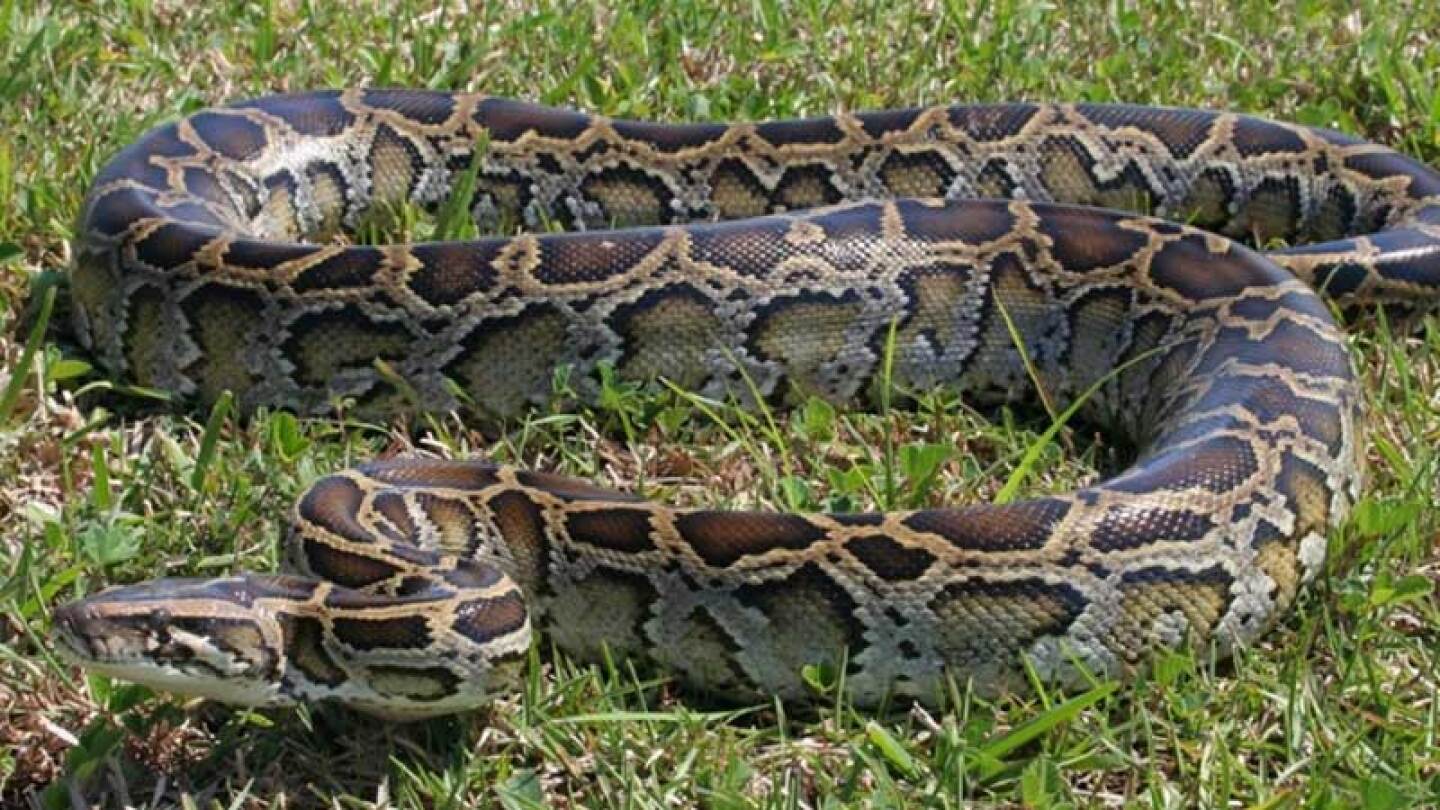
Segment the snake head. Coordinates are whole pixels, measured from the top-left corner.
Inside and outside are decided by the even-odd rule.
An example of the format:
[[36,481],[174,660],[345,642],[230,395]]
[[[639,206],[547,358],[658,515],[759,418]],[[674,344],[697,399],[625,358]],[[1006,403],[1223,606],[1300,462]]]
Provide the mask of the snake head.
[[131,586],[112,588],[57,608],[53,616],[57,650],[91,672],[142,684],[164,691],[251,706],[275,706],[291,702],[283,688],[283,636],[279,620],[264,605],[262,596],[284,585],[284,578],[243,577],[217,580],[161,579]]

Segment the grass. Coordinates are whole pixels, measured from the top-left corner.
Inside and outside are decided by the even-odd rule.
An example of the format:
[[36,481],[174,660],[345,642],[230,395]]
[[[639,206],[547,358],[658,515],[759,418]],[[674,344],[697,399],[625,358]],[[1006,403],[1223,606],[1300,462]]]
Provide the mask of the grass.
[[[0,804],[22,806],[346,807],[588,806],[829,807],[847,806],[1388,808],[1440,806],[1440,606],[1434,585],[1440,576],[1440,321],[1431,318],[1412,334],[1367,325],[1351,338],[1368,405],[1369,496],[1333,541],[1329,574],[1261,646],[1223,664],[1203,654],[1165,656],[1145,678],[1074,695],[1032,694],[981,702],[959,686],[945,711],[868,715],[837,701],[806,715],[776,704],[721,711],[677,693],[662,673],[577,665],[547,649],[537,650],[524,691],[479,714],[393,728],[337,711],[250,713],[190,704],[84,676],[54,661],[46,639],[53,605],[109,582],[274,567],[274,542],[287,506],[310,479],[363,457],[397,451],[500,457],[688,503],[785,508],[921,505],[993,499],[1047,426],[1006,413],[985,420],[944,394],[925,394],[914,410],[845,414],[817,401],[767,418],[616,385],[597,408],[540,413],[486,434],[447,418],[397,425],[184,411],[109,384],[67,340],[63,288],[47,328],[35,328],[51,275],[64,272],[79,200],[101,162],[150,126],[222,100],[284,90],[372,83],[484,90],[632,117],[750,119],[954,100],[1116,100],[1239,109],[1346,130],[1440,161],[1440,8],[1426,3],[1365,2],[1085,4],[724,0],[603,6],[587,1],[427,6],[415,0],[337,5],[302,0],[68,3],[0,1],[0,537]],[[1021,493],[1071,486],[1115,461],[1113,447],[1071,424],[1039,452]]]

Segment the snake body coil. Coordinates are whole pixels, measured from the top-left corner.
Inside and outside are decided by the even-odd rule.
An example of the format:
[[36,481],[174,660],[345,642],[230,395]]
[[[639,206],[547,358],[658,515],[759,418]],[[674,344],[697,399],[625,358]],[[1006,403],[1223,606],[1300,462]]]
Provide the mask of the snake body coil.
[[[409,406],[504,417],[545,399],[559,365],[590,395],[601,363],[630,380],[665,378],[702,393],[857,399],[876,382],[893,328],[893,380],[903,387],[949,386],[982,403],[1033,397],[1032,374],[1060,408],[1094,386],[1085,412],[1139,448],[1134,466],[1090,488],[1012,504],[870,514],[804,515],[677,509],[553,476],[481,463],[392,459],[323,478],[301,499],[285,548],[290,575],[159,581],[106,591],[56,612],[62,647],[97,671],[252,705],[332,698],[377,713],[410,718],[471,707],[512,678],[536,628],[573,655],[643,657],[699,689],[738,699],[807,697],[803,666],[846,663],[850,697],[866,706],[892,695],[935,700],[948,673],[987,692],[1023,684],[1022,655],[1047,679],[1128,672],[1155,649],[1211,640],[1223,651],[1257,638],[1322,566],[1328,530],[1344,518],[1360,487],[1358,397],[1343,339],[1315,287],[1347,306],[1427,307],[1440,289],[1440,175],[1388,149],[1327,131],[1209,112],[1124,106],[1014,104],[940,107],[771,123],[666,125],[605,119],[478,95],[372,90],[273,97],[200,113],[150,133],[101,172],[87,200],[72,281],[77,329],[115,375],[209,402],[228,389],[245,405],[323,411],[343,396],[376,413]],[[440,205],[462,178],[474,180],[472,215],[485,229],[561,222],[571,233],[369,248],[335,240],[387,204]],[[1301,245],[1258,254],[1225,237]]]

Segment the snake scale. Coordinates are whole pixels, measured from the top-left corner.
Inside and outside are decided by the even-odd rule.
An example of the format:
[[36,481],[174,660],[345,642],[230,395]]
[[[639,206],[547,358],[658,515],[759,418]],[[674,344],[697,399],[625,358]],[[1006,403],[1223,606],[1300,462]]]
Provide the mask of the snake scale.
[[[625,380],[666,380],[708,396],[863,400],[892,351],[894,384],[911,390],[944,385],[981,404],[1034,399],[1037,382],[1061,409],[1092,387],[1083,413],[1138,450],[1132,467],[1079,491],[1011,503],[866,514],[792,514],[676,508],[548,474],[474,461],[387,459],[322,478],[300,500],[284,543],[287,574],[158,580],[104,591],[56,611],[57,645],[95,672],[254,706],[331,699],[387,717],[414,718],[471,708],[514,683],[536,630],[572,656],[636,658],[722,699],[808,699],[806,665],[839,667],[855,704],[941,699],[948,677],[986,692],[1025,687],[1026,669],[1059,683],[1136,671],[1154,650],[1205,643],[1224,653],[1261,635],[1323,566],[1327,532],[1345,517],[1361,486],[1359,396],[1342,335],[1317,288],[1343,308],[1425,309],[1440,291],[1440,174],[1392,150],[1335,132],[1224,113],[1120,105],[1012,104],[944,106],[754,124],[664,124],[610,119],[475,94],[367,89],[270,97],[197,113],[149,133],[101,170],[85,203],[70,283],[80,338],[114,376],[206,403],[231,390],[241,405],[323,413],[344,397],[366,412],[461,409],[483,420],[508,417],[546,399],[562,366],[583,395],[595,396],[602,364]],[[464,185],[483,232],[526,231],[473,241],[365,246],[346,239],[375,212],[404,201],[434,209]]]

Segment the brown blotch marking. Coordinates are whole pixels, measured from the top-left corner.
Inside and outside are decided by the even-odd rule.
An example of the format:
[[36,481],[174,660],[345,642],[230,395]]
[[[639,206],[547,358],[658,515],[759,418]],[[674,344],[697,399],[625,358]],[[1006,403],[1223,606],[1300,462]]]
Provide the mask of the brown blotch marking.
[[590,224],[602,227],[630,227],[661,224],[673,220],[673,213],[669,205],[672,195],[662,180],[635,166],[621,165],[602,169],[587,175],[580,183],[581,194],[587,199],[597,202],[603,210],[602,220]]
[[1279,153],[1286,154],[1294,154],[1303,153],[1307,148],[1305,141],[1298,133],[1283,125],[1245,116],[1238,116],[1235,120],[1230,139],[1239,154],[1245,157]]
[[1345,166],[1375,179],[1399,176],[1409,177],[1411,181],[1405,190],[1409,197],[1417,198],[1440,195],[1440,173],[1406,156],[1396,152],[1387,150],[1348,156],[1345,160]]
[[512,634],[524,628],[528,622],[528,609],[522,597],[517,593],[511,592],[498,597],[469,600],[456,607],[452,629],[479,645],[485,645],[496,639]]
[[377,126],[369,155],[369,163],[371,167],[372,205],[398,202],[408,199],[419,177],[423,162],[415,144],[401,136],[394,128],[384,124]]
[[373,284],[384,262],[384,254],[376,248],[361,246],[351,246],[304,269],[291,284],[292,290],[302,293],[319,290],[328,292],[339,289],[364,287]]
[[357,307],[347,306],[340,309],[302,314],[289,328],[290,337],[284,342],[282,352],[295,363],[294,377],[304,385],[325,388],[338,375],[347,370],[372,371],[376,359],[382,359],[393,365],[405,359],[411,349],[413,338],[402,323],[373,320]]
[[346,110],[340,101],[340,93],[336,91],[321,91],[309,93],[269,96],[246,102],[237,107],[258,109],[280,118],[300,134],[323,137],[337,135],[349,128],[354,122],[354,116]]
[[406,650],[421,650],[432,642],[431,633],[424,616],[401,616],[385,618],[373,618],[357,613],[349,616],[337,616],[331,619],[333,635],[341,642],[355,649],[365,651],[386,648]]
[[480,411],[498,417],[513,417],[529,405],[549,395],[553,369],[565,355],[569,335],[563,315],[548,303],[533,304],[517,316],[484,321],[461,341],[462,350],[445,370],[465,391]]
[[1285,609],[1293,602],[1301,582],[1301,571],[1296,552],[1296,544],[1284,542],[1273,542],[1262,545],[1256,556],[1255,563],[1275,583],[1275,591],[1273,597],[1279,610]]
[[385,491],[376,495],[372,502],[374,509],[384,521],[380,528],[392,539],[409,543],[418,533],[404,498],[398,493],[391,491]]
[[325,631],[320,621],[312,617],[291,615],[287,613],[281,616],[286,642],[285,653],[289,664],[299,670],[308,681],[328,686],[337,686],[346,680],[348,674],[333,658],[325,648]]
[[764,122],[755,125],[756,135],[773,145],[780,146],[795,144],[825,144],[842,142],[846,137],[832,117],[815,118]]
[[985,197],[1001,199],[1011,198],[1019,185],[1007,170],[1008,164],[1004,158],[994,158],[987,161],[977,175],[973,184],[977,197]]
[[1042,637],[1063,635],[1088,604],[1083,594],[1071,585],[1034,578],[1013,580],[963,579],[950,584],[928,605],[937,617],[935,643],[936,653],[957,671],[984,669],[1007,664],[1018,666],[1016,656]]
[[498,482],[495,464],[479,461],[397,458],[363,464],[358,468],[361,473],[379,482],[402,487],[439,487],[475,491],[491,487]]
[[608,233],[598,234],[576,233],[547,236],[540,241],[540,266],[533,272],[536,279],[545,285],[558,285],[599,282],[625,272],[661,245],[664,240],[664,231],[657,229],[626,231],[622,234]]
[[976,506],[957,509],[924,510],[904,518],[904,524],[917,531],[935,534],[961,549],[990,552],[998,552],[1042,548],[1054,527],[1069,512],[1070,504],[1060,499],[1039,499],[1010,504]]
[[378,665],[369,667],[367,680],[376,691],[392,697],[418,701],[436,701],[452,695],[460,680],[458,676],[445,667],[411,667]]
[[1197,640],[1208,638],[1213,628],[1228,606],[1233,578],[1219,565],[1197,572],[1168,568],[1150,568],[1124,573],[1119,590],[1122,595],[1122,608],[1126,621],[1118,624],[1112,632],[1123,638],[1122,646],[1136,651],[1153,648],[1154,644],[1144,640],[1155,638],[1155,623],[1161,616],[1180,611],[1188,621],[1191,637]]
[[1089,120],[1113,128],[1132,127],[1155,137],[1176,158],[1183,159],[1188,157],[1207,139],[1217,113],[1197,110],[1156,108],[1135,105],[1079,104],[1076,109]]
[[309,572],[347,588],[362,588],[391,578],[399,574],[399,569],[387,562],[364,555],[342,551],[327,543],[317,542],[302,538],[302,552]]
[[297,185],[295,178],[287,171],[281,171],[266,177],[263,182],[262,204],[261,209],[253,218],[250,228],[251,234],[262,234],[267,238],[274,238],[282,240],[298,240],[302,232],[299,212],[296,199]]
[[445,497],[422,491],[415,495],[417,504],[438,533],[437,543],[440,550],[451,553],[463,553],[469,550],[474,536],[475,516],[463,501]]
[[365,544],[373,543],[376,538],[359,522],[358,517],[365,493],[354,481],[340,475],[332,475],[321,479],[312,485],[302,498],[297,510],[303,519],[314,523],[350,541]]
[[243,117],[215,112],[202,112],[190,117],[187,121],[208,147],[221,155],[236,161],[247,161],[258,155],[268,144],[263,127]]
[[927,108],[917,107],[913,108],[886,110],[862,113],[856,116],[864,131],[873,138],[878,138],[893,132],[902,132],[908,130],[922,113],[926,112]]
[[1082,209],[1048,209],[1040,221],[1037,228],[1051,240],[1051,254],[1068,270],[1082,272],[1117,265],[1132,259],[1148,242],[1147,234],[1119,227],[1115,216],[1101,211]]
[[584,576],[561,585],[546,607],[544,632],[559,647],[575,657],[588,661],[601,661],[605,650],[620,658],[647,656],[653,649],[643,629],[659,596],[645,576],[598,566]]
[[393,111],[407,118],[425,125],[439,125],[447,121],[455,109],[455,101],[452,95],[448,93],[427,91],[386,89],[366,89],[362,96],[362,102],[366,105],[379,109]]
[[516,481],[523,486],[535,488],[567,501],[592,501],[599,500],[625,502],[634,502],[643,500],[636,496],[597,486],[575,478],[549,473],[524,470],[516,472]]
[[[822,367],[853,347],[848,334],[849,327],[863,314],[863,305],[853,289],[837,295],[826,292],[802,292],[790,297],[777,299],[756,314],[748,342],[760,357],[778,362],[789,382],[801,392],[827,392],[821,373]],[[797,325],[806,325],[804,330],[797,329]]]
[[640,553],[655,549],[651,535],[650,513],[642,510],[613,508],[596,511],[573,512],[565,517],[566,532],[574,542],[629,554]]
[[162,270],[172,270],[193,261],[197,252],[217,237],[218,233],[212,227],[199,227],[185,222],[169,222],[152,231],[134,245],[136,257],[139,261]]
[[934,555],[922,548],[906,546],[891,538],[880,534],[853,538],[845,543],[845,548],[863,564],[880,577],[888,581],[912,580],[921,576],[935,559]]
[[1014,336],[1020,334],[1026,342],[1025,349],[1039,376],[1040,384],[1052,388],[1063,382],[1047,374],[1055,366],[1052,344],[1044,340],[1045,336],[1054,334],[1066,313],[1048,290],[1039,286],[1026,271],[1024,258],[1014,253],[1003,253],[990,260],[990,293],[982,297],[978,347],[969,357],[965,371],[967,389],[982,397],[988,393],[992,398],[1007,399],[1032,388],[1034,383],[1026,373]]
[[223,264],[260,271],[272,271],[277,267],[288,262],[309,259],[324,249],[320,246],[285,242],[272,242],[251,238],[235,239],[226,247],[223,259]]
[[209,284],[194,290],[181,304],[194,340],[202,350],[186,372],[196,384],[201,401],[208,403],[216,401],[227,390],[243,397],[256,379],[249,364],[256,354],[251,338],[264,328],[262,317],[265,308],[259,295],[247,289],[216,284]]
[[732,700],[760,697],[758,691],[736,661],[736,655],[742,648],[704,606],[696,606],[684,620],[680,635],[653,651],[657,664],[666,670],[678,673],[682,681],[693,688],[711,691]]
[[477,105],[473,120],[487,129],[492,139],[499,141],[514,141],[526,134],[532,132],[539,136],[569,140],[578,136],[590,126],[591,120],[589,116],[573,111],[553,108],[501,98],[486,98]]
[[1182,239],[1165,244],[1151,262],[1150,274],[1155,283],[1169,288],[1191,300],[1238,296],[1247,286],[1274,284],[1280,277],[1264,265],[1233,249],[1221,255],[1211,252],[1203,236],[1188,234]]
[[166,317],[165,294],[158,288],[147,284],[136,289],[127,297],[128,310],[125,322],[126,330],[123,343],[128,373],[134,382],[142,386],[156,386],[158,373],[166,366],[170,344],[168,321]]
[[1107,552],[1128,550],[1160,543],[1191,542],[1201,540],[1215,525],[1207,516],[1187,511],[1156,508],[1139,508],[1127,505],[1120,505],[1108,509],[1093,528],[1089,544],[1098,551]]
[[1007,104],[956,105],[948,109],[950,123],[975,139],[981,141],[994,141],[1016,136],[1041,108],[1037,105],[1019,103]]
[[763,215],[771,212],[769,192],[758,182],[745,164],[737,159],[729,159],[720,162],[710,176],[711,200],[720,219],[738,219]]
[[545,522],[540,508],[524,494],[516,491],[503,491],[486,502],[494,517],[496,529],[515,560],[515,572],[522,585],[530,592],[537,593],[545,588],[548,548]]
[[709,353],[724,344],[725,326],[714,313],[714,303],[702,293],[686,284],[651,290],[634,302],[617,308],[611,319],[614,329],[624,338],[624,353],[617,366],[623,378],[648,381],[664,378],[687,390],[695,390],[709,378]]
[[434,307],[457,305],[472,294],[487,292],[493,288],[498,274],[493,264],[506,240],[482,240],[478,241],[435,243],[416,245],[411,248],[411,253],[421,266],[410,275],[408,282],[410,289]]
[[135,222],[148,217],[153,217],[159,214],[152,192],[131,188],[123,188],[108,192],[90,205],[86,215],[86,224],[88,229],[110,236],[118,236],[130,228]]
[[920,204],[913,201],[902,201],[897,204],[904,221],[906,234],[923,241],[963,241],[970,244],[979,244],[996,240],[1011,234],[1016,224],[1006,202],[990,200],[968,200],[939,207]]
[[1256,473],[1259,465],[1249,442],[1229,437],[1217,437],[1182,448],[1166,451],[1147,460],[1139,467],[1108,482],[1106,488],[1124,492],[1143,493],[1197,487],[1217,493],[1229,493]]
[[673,152],[702,146],[718,139],[729,129],[728,125],[713,123],[668,124],[648,121],[616,120],[611,123],[617,135],[627,140],[638,141],[664,152]]
[[747,512],[694,511],[680,514],[674,523],[681,536],[707,564],[717,567],[727,566],[746,556],[762,554],[773,549],[802,550],[824,539],[826,532],[803,516],[775,513]]

